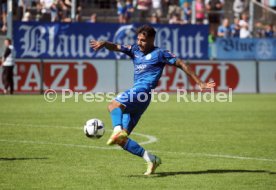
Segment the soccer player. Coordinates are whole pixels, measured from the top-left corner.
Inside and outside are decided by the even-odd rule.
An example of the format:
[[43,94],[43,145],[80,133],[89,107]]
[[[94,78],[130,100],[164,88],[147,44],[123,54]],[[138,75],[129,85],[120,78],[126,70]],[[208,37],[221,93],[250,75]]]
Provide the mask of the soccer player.
[[213,88],[216,84],[213,82],[205,83],[200,80],[190,68],[190,67],[181,60],[177,58],[173,54],[166,50],[154,46],[154,41],[156,32],[152,26],[144,25],[137,29],[137,43],[133,45],[122,45],[116,44],[106,41],[91,41],[90,46],[96,51],[102,48],[106,48],[109,50],[123,52],[132,58],[134,65],[134,86],[117,97],[109,104],[108,109],[111,116],[113,128],[114,129],[112,134],[107,142],[108,145],[112,145],[117,144],[127,151],[135,155],[142,157],[146,161],[148,166],[145,175],[149,175],[154,173],[156,169],[161,163],[161,159],[155,155],[152,154],[147,151],[136,142],[128,137],[138,122],[140,118],[148,106],[151,100],[151,90],[157,86],[159,78],[161,77],[163,69],[166,64],[175,66],[183,70],[187,74],[199,85],[200,89]]

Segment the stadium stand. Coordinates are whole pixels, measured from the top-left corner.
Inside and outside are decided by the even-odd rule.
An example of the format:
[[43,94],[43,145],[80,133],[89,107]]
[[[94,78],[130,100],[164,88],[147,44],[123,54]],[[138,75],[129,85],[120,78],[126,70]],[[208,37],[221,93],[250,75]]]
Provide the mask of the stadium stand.
[[[53,1],[35,0],[13,0],[14,20],[31,21],[52,21],[71,22],[71,0],[57,0]],[[205,7],[205,18],[208,18],[208,12],[209,14],[209,21],[205,19],[200,22],[195,22],[204,24],[209,23],[211,30],[217,31],[218,26],[221,25],[224,18],[228,18],[230,25],[234,23],[235,16],[238,16],[244,13],[251,17],[249,10],[250,4],[250,0],[233,0],[229,1],[217,0],[202,0]],[[126,0],[78,0],[77,7],[76,21],[83,22],[89,22],[92,18],[98,22],[109,23],[118,23],[119,21],[117,2],[122,2],[123,5],[127,5]],[[143,18],[143,22],[156,22],[151,20],[153,19],[158,20],[158,23],[169,23],[169,21],[175,18],[179,18],[179,21],[171,23],[185,24],[191,22],[183,19],[187,19],[187,15],[185,15],[185,10],[193,8],[190,0],[180,0],[178,5],[177,1],[163,0],[151,0],[151,5],[156,8],[151,8],[147,16]],[[253,1],[253,8],[254,10],[253,15],[254,19],[253,30],[250,36],[255,37],[259,37],[272,36],[270,35],[265,35],[265,30],[271,30],[272,32],[276,30],[276,13],[275,9],[276,5],[270,4],[266,1],[260,0],[262,1]],[[125,23],[140,22],[141,18],[137,9],[138,3],[143,2],[144,1],[133,0],[132,4],[134,8],[133,12],[129,13],[129,17]],[[213,17],[211,16],[214,12],[209,10],[207,5],[211,2],[219,2],[223,2],[222,9],[217,12],[219,22],[213,23]],[[6,14],[5,9],[1,9],[1,32],[0,30],[1,35],[5,35],[7,30],[6,25]],[[2,0],[0,5],[5,7],[7,5],[6,0]],[[177,10],[170,16],[172,7]],[[153,18],[157,14],[159,18]]]

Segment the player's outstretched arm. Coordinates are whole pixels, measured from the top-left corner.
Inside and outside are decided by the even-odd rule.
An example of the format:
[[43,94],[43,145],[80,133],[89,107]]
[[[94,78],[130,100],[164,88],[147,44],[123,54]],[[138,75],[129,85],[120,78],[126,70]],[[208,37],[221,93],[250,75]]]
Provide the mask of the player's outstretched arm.
[[121,45],[116,44],[106,41],[99,41],[91,40],[90,43],[90,47],[94,49],[96,51],[100,50],[98,49],[106,48],[111,51],[120,51],[121,47]]
[[206,83],[201,81],[196,75],[192,69],[191,69],[189,65],[185,64],[184,61],[183,61],[179,59],[178,58],[175,65],[179,68],[181,69],[197,83],[200,89],[200,90],[207,89],[215,87],[215,82],[210,82]]

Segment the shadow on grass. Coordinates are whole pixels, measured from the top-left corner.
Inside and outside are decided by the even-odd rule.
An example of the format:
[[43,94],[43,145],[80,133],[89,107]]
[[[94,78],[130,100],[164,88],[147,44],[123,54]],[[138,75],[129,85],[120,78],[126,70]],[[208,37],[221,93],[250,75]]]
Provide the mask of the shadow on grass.
[[[236,173],[264,173],[272,175],[275,175],[276,173],[276,172],[273,172],[265,170],[227,170],[217,169],[219,170],[214,170],[196,171],[185,171],[167,172],[157,172],[149,177],[166,177],[168,176],[185,175],[198,175],[215,174],[219,174]],[[135,175],[131,175],[127,177],[148,177],[148,176]]]
[[38,158],[40,157],[36,158],[38,157],[30,158],[21,157],[19,158],[2,158],[1,156],[0,161],[16,161],[20,160],[18,161],[23,160],[40,160],[49,159],[45,157],[42,157]]
[[157,172],[155,173],[155,177],[164,177],[168,176],[183,175],[196,175],[213,174],[219,174],[236,173],[265,173],[275,175],[276,173],[276,172],[273,172],[265,170],[207,170],[205,171],[187,171],[169,172]]

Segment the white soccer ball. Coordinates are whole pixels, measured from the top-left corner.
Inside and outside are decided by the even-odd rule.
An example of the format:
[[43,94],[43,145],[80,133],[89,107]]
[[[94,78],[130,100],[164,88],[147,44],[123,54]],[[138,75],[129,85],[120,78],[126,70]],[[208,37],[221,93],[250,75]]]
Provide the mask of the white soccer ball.
[[84,126],[84,132],[87,137],[92,138],[97,138],[97,139],[101,138],[104,134],[105,133],[104,124],[101,120],[95,118],[93,119],[88,120]]

